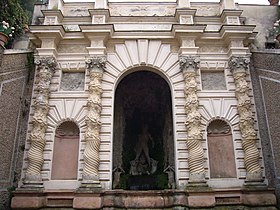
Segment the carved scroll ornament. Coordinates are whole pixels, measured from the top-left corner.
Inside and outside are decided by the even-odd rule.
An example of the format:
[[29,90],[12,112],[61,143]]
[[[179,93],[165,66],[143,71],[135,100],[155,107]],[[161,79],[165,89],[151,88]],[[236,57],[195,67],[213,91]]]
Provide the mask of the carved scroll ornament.
[[38,93],[34,102],[34,114],[32,122],[33,127],[32,128],[30,136],[30,141],[31,145],[28,154],[28,167],[26,171],[25,178],[25,183],[27,184],[32,182],[36,183],[37,182],[41,182],[41,170],[43,163],[43,152],[45,145],[45,132],[47,128],[47,115],[49,110],[49,106],[48,102],[50,89],[49,91],[51,79],[56,69],[57,65],[56,60],[52,57],[35,57],[35,62],[37,69],[37,82],[35,90]]
[[250,62],[250,57],[239,57],[233,56],[230,58],[229,65],[230,69],[233,74],[234,79],[236,87],[236,95],[238,102],[237,106],[240,119],[239,126],[240,124],[240,129],[242,136],[242,144],[245,155],[244,160],[247,172],[247,181],[258,181],[262,179],[261,168],[259,162],[259,153],[256,144],[256,140],[257,136],[256,132],[254,128],[254,119],[253,114],[251,108],[251,100],[249,96],[249,85],[246,79],[248,67]]
[[87,126],[85,135],[86,145],[84,155],[84,159],[85,163],[83,171],[83,184],[88,185],[85,187],[100,187],[99,182],[99,176],[98,172],[99,166],[99,157],[100,139],[100,135],[101,123],[100,118],[102,107],[101,101],[102,89],[101,84],[103,73],[105,66],[106,60],[105,56],[96,56],[86,60],[87,68],[89,72],[90,81],[89,86],[89,95],[87,104],[88,112],[86,119],[86,124]]
[[192,56],[181,56],[179,60],[180,68],[183,72],[185,83],[185,91],[184,89],[186,101],[185,106],[185,110],[187,117],[185,124],[187,129],[187,141],[186,141],[188,149],[189,156],[188,160],[190,173],[190,182],[204,182],[205,173],[204,164],[204,157],[202,145],[201,141],[202,139],[201,119],[201,115],[198,110],[199,102],[197,94],[197,84],[196,79],[198,66],[200,61],[198,57]]

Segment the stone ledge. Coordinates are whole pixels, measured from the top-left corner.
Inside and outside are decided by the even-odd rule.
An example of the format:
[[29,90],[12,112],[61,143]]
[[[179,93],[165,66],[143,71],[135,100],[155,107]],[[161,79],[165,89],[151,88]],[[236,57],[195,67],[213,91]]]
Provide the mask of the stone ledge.
[[260,190],[228,189],[219,189],[207,190],[203,192],[200,190],[196,192],[189,192],[182,190],[143,191],[110,190],[102,190],[99,192],[93,192],[79,190],[65,191],[61,190],[51,191],[38,191],[23,189],[15,191],[12,201],[12,209],[33,209],[53,207],[84,209],[101,209],[106,208],[115,209],[157,209],[180,208],[210,208],[214,209],[219,208],[222,206],[233,207],[237,205],[244,205],[248,206],[248,209],[257,207],[272,208],[276,205],[276,200],[273,189]]

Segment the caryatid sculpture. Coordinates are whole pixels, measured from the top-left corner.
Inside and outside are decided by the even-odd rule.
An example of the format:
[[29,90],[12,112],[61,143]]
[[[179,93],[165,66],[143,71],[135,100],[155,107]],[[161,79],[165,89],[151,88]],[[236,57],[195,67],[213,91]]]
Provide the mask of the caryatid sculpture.
[[256,132],[254,128],[254,119],[253,114],[251,108],[251,100],[249,94],[249,85],[246,79],[248,67],[249,67],[250,59],[249,57],[245,57],[231,56],[229,63],[229,67],[233,75],[235,83],[236,88],[235,92],[238,103],[237,106],[239,117],[240,119],[239,124],[242,137],[242,144],[245,155],[244,159],[245,165],[247,171],[247,175],[246,179],[250,182],[258,181],[262,181],[262,174],[260,165],[259,161],[260,155],[259,157],[259,152],[256,145],[256,140],[257,136]]
[[35,57],[36,71],[37,71],[36,76],[35,90],[37,93],[36,98],[34,102],[34,114],[32,122],[32,128],[30,136],[30,148],[28,152],[28,165],[24,179],[24,183],[26,187],[43,187],[42,183],[41,170],[44,160],[43,156],[43,152],[45,145],[45,134],[47,127],[47,117],[49,110],[49,96],[51,79],[56,69],[57,65],[56,61],[54,57]]
[[103,72],[105,68],[106,58],[105,56],[94,56],[86,60],[86,66],[89,73],[90,81],[88,89],[89,89],[89,95],[87,103],[88,112],[86,118],[86,130],[85,135],[86,145],[84,153],[84,160],[83,177],[82,186],[89,188],[96,188],[101,187],[99,179],[99,173],[98,173],[100,160],[99,157],[100,141],[100,137],[101,121],[100,121],[102,106],[101,101],[102,89],[101,84],[102,80]]
[[199,57],[195,56],[181,56],[179,59],[180,69],[182,70],[185,82],[185,88],[184,90],[186,102],[185,105],[185,110],[187,117],[185,124],[187,129],[187,139],[186,141],[188,149],[188,155],[189,153],[188,161],[190,174],[189,183],[205,183],[204,155],[202,145],[201,113],[198,111],[199,101],[197,94],[197,84],[196,79],[199,62],[200,62]]

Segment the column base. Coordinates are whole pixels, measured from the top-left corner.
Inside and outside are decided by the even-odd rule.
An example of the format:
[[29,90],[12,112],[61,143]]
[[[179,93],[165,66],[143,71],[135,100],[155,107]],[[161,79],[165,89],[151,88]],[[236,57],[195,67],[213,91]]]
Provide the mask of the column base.
[[203,173],[199,173],[201,174],[190,174],[190,175],[187,188],[190,187],[208,187],[207,183],[205,179],[205,174]]
[[39,189],[43,189],[44,187],[43,182],[41,181],[24,181],[22,186],[21,187],[21,188],[30,189],[35,189],[33,190]]
[[246,181],[245,179],[245,182],[243,186],[243,189],[247,189],[251,190],[249,189],[262,190],[266,190],[268,188],[266,184],[260,181]]
[[261,172],[256,172],[258,173],[248,173],[246,177],[246,179],[244,185],[245,188],[267,188],[267,186],[264,182],[264,180],[262,176]]
[[81,185],[79,189],[83,189],[84,190],[89,189],[87,190],[97,189],[101,189],[102,187],[99,181],[95,181],[89,180],[87,181],[82,181]]
[[247,173],[247,174],[245,182],[263,182],[264,180],[262,176],[262,173],[261,172],[257,172],[255,173]]
[[85,175],[84,173],[83,178],[80,188],[85,189],[83,190],[88,189],[90,190],[96,188],[98,189],[99,187],[101,190],[101,185],[99,180],[99,176],[95,175],[96,174],[90,175],[92,174],[87,174]]
[[42,188],[44,187],[42,179],[41,174],[34,174],[26,173],[25,176],[23,183],[22,189],[23,188],[30,188],[32,189],[37,188]]

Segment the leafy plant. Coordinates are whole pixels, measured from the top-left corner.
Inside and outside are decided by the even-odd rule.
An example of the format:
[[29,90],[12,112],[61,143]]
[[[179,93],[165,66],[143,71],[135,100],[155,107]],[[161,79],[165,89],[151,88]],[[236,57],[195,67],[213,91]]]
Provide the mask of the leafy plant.
[[1,24],[0,22],[0,32],[4,33],[5,34],[10,37],[12,37],[12,35],[14,32],[15,28],[10,26],[9,23],[8,23],[4,21],[3,20]]
[[[4,21],[4,22],[9,24],[10,27],[14,27],[14,31],[13,35],[9,40],[8,46],[12,44],[14,38],[19,37],[30,22],[31,20],[33,10],[33,6],[35,2],[35,0],[1,0],[0,3],[0,22]],[[1,30],[4,30],[3,26]]]

